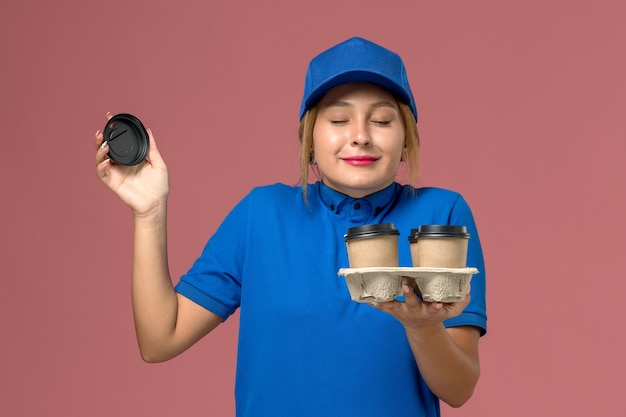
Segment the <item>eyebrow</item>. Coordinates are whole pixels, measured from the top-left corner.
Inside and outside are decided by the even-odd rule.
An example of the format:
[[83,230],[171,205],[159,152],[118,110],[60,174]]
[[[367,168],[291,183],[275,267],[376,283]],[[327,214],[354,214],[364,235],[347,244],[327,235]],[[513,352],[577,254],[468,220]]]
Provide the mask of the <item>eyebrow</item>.
[[[373,103],[369,106],[372,108],[389,107],[395,109],[398,107],[393,103],[389,101],[383,100],[385,101],[381,101]],[[353,105],[352,103],[345,101],[335,101],[328,104],[327,107],[349,107]]]

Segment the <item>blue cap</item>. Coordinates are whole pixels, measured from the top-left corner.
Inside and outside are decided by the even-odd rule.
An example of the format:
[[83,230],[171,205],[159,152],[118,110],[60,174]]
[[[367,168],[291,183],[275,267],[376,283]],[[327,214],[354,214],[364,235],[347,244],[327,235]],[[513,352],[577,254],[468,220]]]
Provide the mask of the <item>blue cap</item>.
[[401,101],[409,105],[417,121],[417,111],[403,62],[399,55],[372,42],[358,37],[353,37],[323,52],[311,60],[307,72],[303,97],[300,112],[300,121],[309,108],[313,105],[329,90],[339,85],[354,82],[365,82],[377,84],[391,92]]

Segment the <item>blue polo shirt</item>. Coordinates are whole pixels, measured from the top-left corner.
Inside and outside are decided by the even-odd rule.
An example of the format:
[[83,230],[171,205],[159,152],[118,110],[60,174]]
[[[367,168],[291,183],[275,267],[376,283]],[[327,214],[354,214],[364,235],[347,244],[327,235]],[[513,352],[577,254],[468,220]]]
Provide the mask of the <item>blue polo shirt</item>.
[[430,391],[422,379],[407,341],[403,327],[395,318],[370,306],[352,301],[345,280],[337,275],[339,269],[349,266],[344,239],[348,227],[374,223],[394,223],[400,231],[399,250],[399,266],[411,266],[408,236],[411,229],[423,224],[443,224],[466,225],[470,234],[467,266],[477,267],[480,273],[472,277],[470,304],[461,315],[446,322],[446,326],[472,325],[486,331],[484,263],[478,235],[470,208],[459,193],[437,188],[416,188],[395,183],[376,193],[363,198],[352,198],[318,183],[308,185],[308,203],[303,200],[300,188],[279,184],[255,188],[237,204],[208,242],[201,255],[176,286],[176,291],[226,319],[239,307],[240,318],[235,396],[238,417],[317,416],[439,416],[439,401]]

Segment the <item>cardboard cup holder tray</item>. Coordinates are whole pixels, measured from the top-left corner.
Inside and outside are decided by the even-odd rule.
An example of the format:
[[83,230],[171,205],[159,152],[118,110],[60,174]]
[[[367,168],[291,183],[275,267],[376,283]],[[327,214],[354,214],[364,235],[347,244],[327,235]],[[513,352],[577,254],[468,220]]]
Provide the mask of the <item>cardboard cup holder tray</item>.
[[338,276],[343,276],[346,281],[352,301],[368,303],[377,303],[391,301],[397,297],[403,295],[402,284],[406,283],[413,287],[423,301],[432,302],[456,302],[462,300],[466,295],[469,284],[473,275],[478,273],[478,269],[472,267],[460,268],[397,267],[368,267],[366,268],[343,268],[338,271]]

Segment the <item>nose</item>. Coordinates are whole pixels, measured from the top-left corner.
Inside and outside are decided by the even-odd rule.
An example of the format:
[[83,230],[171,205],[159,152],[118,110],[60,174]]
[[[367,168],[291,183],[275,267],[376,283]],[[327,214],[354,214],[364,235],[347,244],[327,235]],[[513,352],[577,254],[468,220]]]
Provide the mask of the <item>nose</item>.
[[354,123],[354,129],[352,133],[352,145],[368,146],[371,142],[371,138],[369,132],[365,123],[359,123]]

